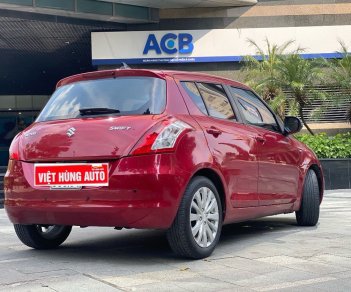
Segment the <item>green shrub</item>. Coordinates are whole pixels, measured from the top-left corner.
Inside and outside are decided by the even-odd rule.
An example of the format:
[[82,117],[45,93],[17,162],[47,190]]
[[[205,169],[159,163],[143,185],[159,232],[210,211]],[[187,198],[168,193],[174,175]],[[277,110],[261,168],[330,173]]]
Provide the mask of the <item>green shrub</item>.
[[318,158],[351,158],[351,132],[343,134],[338,134],[334,136],[329,136],[325,133],[316,134],[315,136],[308,134],[302,134],[296,135],[297,139],[305,144],[314,151]]

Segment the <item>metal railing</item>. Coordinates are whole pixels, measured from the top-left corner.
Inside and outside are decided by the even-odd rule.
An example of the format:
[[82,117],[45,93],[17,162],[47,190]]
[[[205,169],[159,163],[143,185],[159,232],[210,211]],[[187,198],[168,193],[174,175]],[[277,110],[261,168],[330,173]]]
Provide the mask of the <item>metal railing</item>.
[[[347,113],[350,107],[351,103],[351,93],[337,87],[315,87],[316,90],[321,91],[326,94],[326,100],[309,98],[311,100],[311,103],[307,105],[303,111],[305,118],[308,122],[326,123],[341,122],[347,122]],[[287,95],[288,99],[291,99],[292,94],[288,91],[284,91]],[[289,111],[289,108],[286,108],[286,115]]]

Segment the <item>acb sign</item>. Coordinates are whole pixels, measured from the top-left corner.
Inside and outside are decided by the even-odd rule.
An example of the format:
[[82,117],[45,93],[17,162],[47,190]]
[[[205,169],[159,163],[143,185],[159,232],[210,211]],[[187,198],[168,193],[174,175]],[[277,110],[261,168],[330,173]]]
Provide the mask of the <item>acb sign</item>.
[[143,52],[144,55],[147,55],[150,51],[154,51],[155,53],[159,55],[163,52],[170,55],[178,53],[183,54],[191,54],[194,48],[193,40],[193,36],[188,33],[178,33],[180,34],[166,33],[159,41],[154,34],[149,34]]

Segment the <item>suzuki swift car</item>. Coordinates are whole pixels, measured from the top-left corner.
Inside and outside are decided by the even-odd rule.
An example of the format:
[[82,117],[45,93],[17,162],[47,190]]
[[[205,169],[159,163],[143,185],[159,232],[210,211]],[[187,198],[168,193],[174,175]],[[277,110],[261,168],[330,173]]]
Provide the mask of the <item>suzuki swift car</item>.
[[172,250],[179,255],[192,258],[203,258],[210,255],[219,241],[222,225],[275,214],[296,212],[297,224],[307,226],[316,225],[319,215],[319,208],[323,195],[323,178],[321,166],[313,152],[290,135],[301,130],[301,121],[294,117],[286,117],[284,122],[247,86],[230,80],[198,73],[146,70],[120,69],[79,74],[59,81],[56,90],[34,123],[15,137],[10,148],[10,159],[4,182],[6,211],[20,240],[27,246],[38,249],[55,248],[64,242],[74,226],[109,226],[117,228],[147,228],[167,230],[167,237]]

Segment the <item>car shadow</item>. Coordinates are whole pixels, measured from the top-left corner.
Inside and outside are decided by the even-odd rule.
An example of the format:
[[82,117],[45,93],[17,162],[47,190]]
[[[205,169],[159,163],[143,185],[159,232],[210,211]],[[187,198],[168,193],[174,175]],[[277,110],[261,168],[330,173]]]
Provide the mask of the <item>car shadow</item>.
[[267,217],[254,220],[247,221],[223,226],[221,240],[223,242],[235,240],[245,240],[256,237],[259,235],[269,235],[270,237],[273,232],[283,231],[287,231],[300,230],[294,218],[274,217]]
[[[166,232],[157,230],[127,230],[115,231],[110,228],[82,228],[75,227],[67,241],[57,249],[40,251],[29,249],[24,249],[18,252],[23,253],[23,257],[32,256],[43,259],[48,259],[52,261],[65,261],[74,259],[74,261],[103,261],[125,263],[139,261],[140,259],[154,261],[170,259],[177,261],[183,261],[185,260],[174,255],[169,246],[166,237]],[[268,217],[256,220],[252,220],[240,223],[227,225],[223,227],[221,238],[217,248],[219,253],[229,246],[230,250],[234,252],[239,252],[245,245],[245,248],[255,244],[275,241],[289,233],[298,232],[302,230],[297,225],[295,219],[291,218],[277,217]]]

